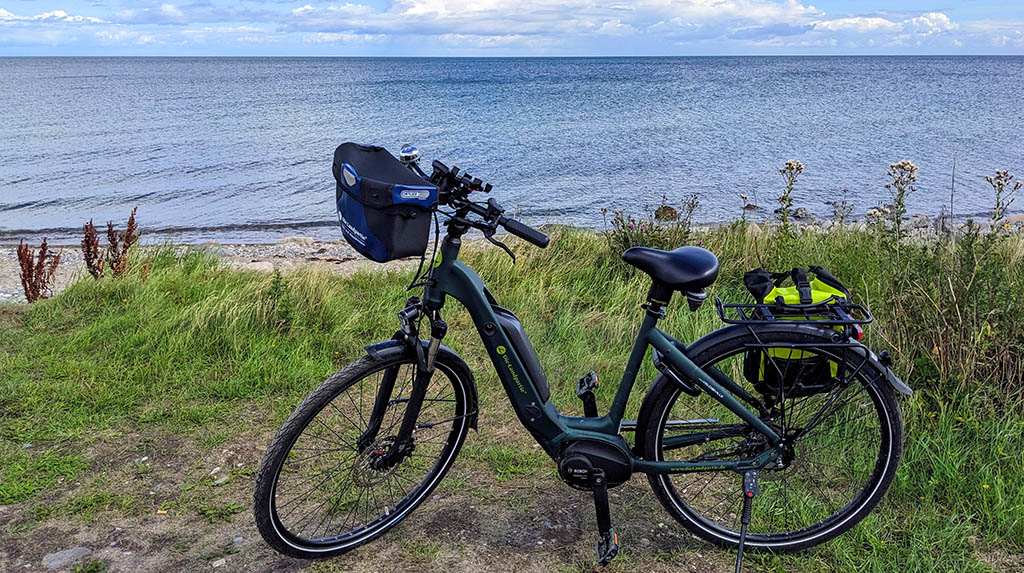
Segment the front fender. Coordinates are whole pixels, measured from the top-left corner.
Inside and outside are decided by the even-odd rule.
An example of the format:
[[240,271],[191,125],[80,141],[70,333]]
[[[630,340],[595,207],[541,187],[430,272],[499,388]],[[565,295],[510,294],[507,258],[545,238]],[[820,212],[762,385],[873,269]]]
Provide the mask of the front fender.
[[[443,364],[452,370],[460,382],[464,385],[467,398],[466,410],[468,413],[466,417],[469,427],[476,430],[479,410],[477,389],[472,372],[468,366],[461,357],[445,345],[440,345],[434,364]],[[373,360],[380,360],[390,358],[394,355],[407,355],[415,360],[415,348],[403,341],[391,339],[364,347],[367,353]],[[429,343],[425,340],[419,340],[425,350]]]

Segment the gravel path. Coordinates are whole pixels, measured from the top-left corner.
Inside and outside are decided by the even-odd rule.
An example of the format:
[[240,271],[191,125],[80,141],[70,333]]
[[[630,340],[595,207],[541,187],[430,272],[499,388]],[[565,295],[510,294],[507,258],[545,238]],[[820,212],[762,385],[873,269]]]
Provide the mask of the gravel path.
[[[360,269],[384,270],[414,267],[419,264],[419,259],[407,259],[381,264],[365,259],[343,240],[319,241],[309,237],[287,237],[273,244],[223,244],[212,242],[195,245],[182,245],[181,249],[206,249],[216,254],[224,264],[232,268],[262,272],[271,272],[276,269],[284,271],[291,270],[304,266],[313,266],[340,274],[350,274]],[[0,303],[24,302],[16,250],[15,246],[0,246]],[[59,292],[78,277],[86,273],[81,249],[77,247],[65,247],[55,281],[54,292]]]

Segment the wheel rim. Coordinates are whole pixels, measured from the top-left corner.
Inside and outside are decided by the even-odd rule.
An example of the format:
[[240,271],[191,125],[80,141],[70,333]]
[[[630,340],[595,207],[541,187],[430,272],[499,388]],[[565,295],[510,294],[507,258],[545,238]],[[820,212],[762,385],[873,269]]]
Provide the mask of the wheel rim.
[[[372,462],[385,451],[398,432],[411,391],[416,364],[405,362],[382,366],[348,385],[309,419],[278,465],[270,502],[273,525],[284,541],[302,549],[331,550],[358,543],[401,519],[424,498],[436,484],[454,455],[458,439],[465,425],[465,396],[454,372],[440,363],[428,389],[414,435],[415,451],[390,468],[378,468]],[[398,369],[392,396],[375,439],[360,451],[356,440],[366,430],[378,389],[389,367]]]
[[[858,513],[874,492],[890,461],[892,429],[886,407],[862,361],[845,352],[849,365],[834,351],[824,348],[802,348],[800,357],[827,357],[840,364],[836,378],[841,381],[833,389],[808,396],[788,396],[769,423],[778,433],[794,437],[812,421],[814,425],[791,444],[791,456],[787,455],[782,469],[766,468],[760,474],[761,495],[756,498],[747,537],[751,544],[777,546],[805,541],[830,533]],[[754,434],[712,439],[703,443],[671,448],[662,447],[672,443],[672,436],[700,431],[743,434],[748,425],[703,392],[697,399],[677,392],[665,405],[657,437],[657,459],[678,460],[750,458],[766,447],[749,438]],[[740,475],[732,472],[659,475],[677,509],[699,527],[718,537],[737,538],[742,502]],[[735,350],[701,364],[701,368],[717,367],[759,399],[763,396],[743,376],[743,350]],[[774,353],[782,379],[801,380],[801,370],[784,354]],[[704,421],[703,425],[664,426],[665,420]],[[809,380],[809,372],[802,377]]]

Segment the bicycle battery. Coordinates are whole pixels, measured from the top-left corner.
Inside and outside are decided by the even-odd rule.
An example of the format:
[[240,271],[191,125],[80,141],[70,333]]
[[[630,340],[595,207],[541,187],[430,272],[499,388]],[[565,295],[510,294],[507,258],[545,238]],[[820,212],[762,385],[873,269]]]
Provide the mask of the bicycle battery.
[[541,367],[537,354],[529,340],[519,320],[512,312],[497,305],[491,305],[500,325],[523,364],[530,378],[534,384],[542,401],[547,402],[550,396],[550,391],[548,382]]

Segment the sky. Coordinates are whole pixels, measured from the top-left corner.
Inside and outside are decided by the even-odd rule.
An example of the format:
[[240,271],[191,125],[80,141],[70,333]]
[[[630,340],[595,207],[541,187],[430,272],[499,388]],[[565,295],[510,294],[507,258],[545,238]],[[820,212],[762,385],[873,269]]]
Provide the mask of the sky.
[[32,1],[0,0],[0,56],[148,55],[153,56],[204,55],[431,56],[775,55],[836,54],[1024,54],[1024,0],[950,2],[946,0],[879,1],[727,0],[653,0],[598,2],[583,0],[542,1],[464,0],[352,0],[325,2],[310,0],[179,0],[130,2],[121,0]]

